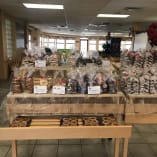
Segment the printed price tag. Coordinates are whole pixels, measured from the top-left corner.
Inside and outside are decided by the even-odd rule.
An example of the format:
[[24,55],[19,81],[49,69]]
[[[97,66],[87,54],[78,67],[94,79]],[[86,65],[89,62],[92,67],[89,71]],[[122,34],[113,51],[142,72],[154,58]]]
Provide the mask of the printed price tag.
[[65,86],[53,86],[52,91],[53,94],[65,94]]
[[109,61],[103,61],[103,66],[110,66],[111,64],[111,62]]
[[88,89],[88,94],[100,94],[101,93],[100,86],[89,86]]
[[46,60],[35,60],[35,67],[46,67]]
[[47,92],[47,86],[45,86],[35,85],[34,88],[34,94],[46,94]]

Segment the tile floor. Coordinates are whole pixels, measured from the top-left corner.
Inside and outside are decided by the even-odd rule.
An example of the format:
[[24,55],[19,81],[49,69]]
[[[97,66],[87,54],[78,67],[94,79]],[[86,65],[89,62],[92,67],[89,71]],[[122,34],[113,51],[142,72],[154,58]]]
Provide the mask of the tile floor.
[[[23,141],[19,141],[18,144],[18,157],[113,157],[114,151],[114,140],[102,139],[95,139],[91,140],[87,139],[82,139],[78,140],[74,139],[72,140],[43,140]],[[129,141],[128,157],[157,157],[157,125],[134,125],[133,127],[132,136]],[[11,143],[8,141],[0,141],[0,157],[11,157]],[[3,127],[7,125],[6,115],[4,110],[5,108],[4,107],[0,107],[0,126]],[[5,86],[3,82],[2,85],[0,80],[0,82],[0,88],[4,88],[9,85],[7,83]],[[122,140],[121,143],[123,142]]]

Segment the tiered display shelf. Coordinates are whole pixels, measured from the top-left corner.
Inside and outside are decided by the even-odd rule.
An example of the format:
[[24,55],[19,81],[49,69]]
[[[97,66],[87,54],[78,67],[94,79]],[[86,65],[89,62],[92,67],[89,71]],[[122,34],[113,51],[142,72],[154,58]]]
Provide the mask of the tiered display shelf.
[[[75,116],[79,115],[97,115],[110,114],[123,115],[125,107],[125,99],[122,93],[110,94],[91,95],[85,94],[71,94],[59,95],[48,93],[50,94],[30,94],[26,93],[14,94],[10,92],[7,96],[7,105],[6,103],[8,117],[11,124],[15,117],[22,116],[40,116],[40,117],[44,116],[75,115]],[[118,125],[116,126],[62,126],[32,127],[26,127],[18,128],[20,127],[12,128],[0,128],[0,140],[12,140],[12,157],[17,157],[17,149],[16,140],[21,140],[44,139],[71,139],[75,138],[75,139],[79,138],[80,139],[87,138],[91,139],[96,138],[115,138],[115,157],[119,157],[120,138],[124,138],[123,157],[127,157],[128,143],[128,139],[131,135],[132,126]],[[67,66],[63,68],[61,67],[47,67],[45,68],[35,68],[35,70],[45,69],[46,70],[68,70]]]

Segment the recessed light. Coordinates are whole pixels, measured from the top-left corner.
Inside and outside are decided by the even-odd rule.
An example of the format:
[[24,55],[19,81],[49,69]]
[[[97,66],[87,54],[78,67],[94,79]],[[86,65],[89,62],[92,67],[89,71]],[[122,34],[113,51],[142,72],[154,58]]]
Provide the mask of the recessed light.
[[27,8],[41,9],[64,9],[64,6],[63,5],[59,5],[45,4],[39,4],[27,3],[23,3],[23,5]]
[[126,18],[130,16],[131,15],[118,14],[98,14],[97,17],[111,18]]

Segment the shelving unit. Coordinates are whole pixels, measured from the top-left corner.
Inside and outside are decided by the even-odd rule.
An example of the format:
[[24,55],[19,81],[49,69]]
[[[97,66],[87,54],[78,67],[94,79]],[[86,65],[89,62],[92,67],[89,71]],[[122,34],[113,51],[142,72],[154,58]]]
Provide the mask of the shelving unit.
[[[125,99],[123,94],[120,92],[115,94],[101,94],[97,95],[79,94],[72,94],[58,95],[49,93],[47,94],[33,94],[23,93],[17,94],[9,93],[7,96],[7,112],[9,119],[10,123],[12,123],[13,119],[18,116],[47,116],[72,115],[76,116],[89,115],[95,115],[95,116],[99,115],[110,114],[123,115],[125,107]],[[115,138],[115,157],[119,157],[119,150],[120,138],[124,138],[123,157],[127,157],[128,143],[128,139],[131,135],[132,126],[118,125],[116,126],[75,126],[63,127],[59,126],[53,127],[54,126],[42,127],[43,126],[32,128],[34,127],[10,128],[1,128],[0,131],[0,139],[5,140],[12,140],[12,157],[17,157],[17,149],[16,140],[46,139],[63,139],[82,138],[80,139],[87,138],[91,139],[94,138]],[[63,70],[67,71],[69,67],[48,67],[44,68],[34,68],[34,70]],[[9,136],[1,136],[5,133]]]

